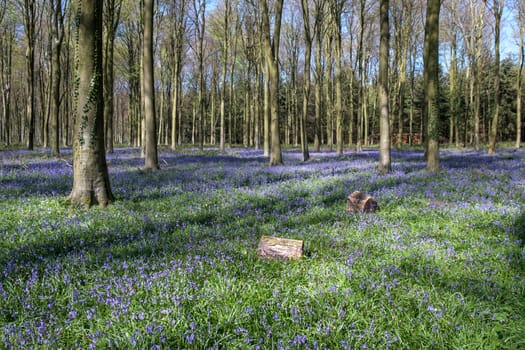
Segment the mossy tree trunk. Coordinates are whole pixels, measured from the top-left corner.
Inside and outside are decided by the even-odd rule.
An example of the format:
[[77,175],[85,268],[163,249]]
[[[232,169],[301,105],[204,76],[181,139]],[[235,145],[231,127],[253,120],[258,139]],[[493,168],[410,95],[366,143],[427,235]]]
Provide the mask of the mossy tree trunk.
[[113,200],[105,156],[104,131],[104,110],[102,64],[102,1],[94,0],[79,0],[77,4],[77,31],[75,65],[75,87],[74,95],[75,127],[73,149],[73,189],[68,198],[71,203],[87,207],[94,205],[106,206]]

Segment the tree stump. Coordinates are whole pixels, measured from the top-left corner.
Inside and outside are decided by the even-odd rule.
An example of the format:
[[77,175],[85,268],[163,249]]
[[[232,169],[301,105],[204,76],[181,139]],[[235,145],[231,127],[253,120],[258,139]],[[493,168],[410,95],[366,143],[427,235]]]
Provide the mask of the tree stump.
[[359,191],[355,191],[349,195],[347,199],[346,211],[351,212],[358,212],[363,213],[374,212],[379,210],[379,206],[372,196]]
[[263,258],[274,259],[286,259],[284,260],[302,258],[303,252],[304,244],[302,240],[296,240],[276,237],[268,236],[262,236],[259,243],[257,251],[259,256]]

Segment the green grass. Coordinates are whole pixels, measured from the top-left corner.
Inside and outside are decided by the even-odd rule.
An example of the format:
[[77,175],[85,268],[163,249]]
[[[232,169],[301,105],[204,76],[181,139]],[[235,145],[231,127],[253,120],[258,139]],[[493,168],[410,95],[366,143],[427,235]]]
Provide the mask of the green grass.
[[[159,172],[141,172],[135,153],[119,151],[108,159],[116,202],[106,209],[96,208],[87,211],[72,207],[64,200],[71,183],[71,171],[63,161],[47,159],[40,164],[38,154],[23,155],[25,167],[18,167],[21,161],[4,156],[0,173],[0,348],[50,348],[273,349],[359,349],[525,349],[525,260],[524,235],[525,173],[524,152],[502,152],[495,156],[451,150],[442,152],[442,173],[426,174],[421,152],[394,152],[394,173],[383,176],[376,174],[377,151],[340,156],[319,153],[307,164],[300,163],[296,152],[285,152],[286,167],[270,168],[260,154],[237,149],[231,155],[164,152],[161,157],[168,164]],[[257,257],[257,243],[262,234],[305,240],[305,257],[295,261],[267,261]],[[372,214],[349,214],[344,211],[346,196],[354,190],[364,190],[376,197],[382,210]]]

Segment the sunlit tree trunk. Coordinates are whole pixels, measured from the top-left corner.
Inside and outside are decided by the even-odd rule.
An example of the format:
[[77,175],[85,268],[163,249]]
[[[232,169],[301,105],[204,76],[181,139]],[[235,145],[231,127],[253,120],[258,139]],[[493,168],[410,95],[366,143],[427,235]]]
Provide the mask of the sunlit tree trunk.
[[364,44],[365,24],[366,0],[359,0],[359,26],[357,58],[358,74],[359,78],[358,91],[358,106],[357,129],[357,134],[356,147],[357,151],[361,151],[363,143],[363,124],[364,114],[366,113],[365,92],[365,69]]
[[389,90],[388,86],[389,72],[389,0],[381,0],[380,7],[380,45],[379,78],[378,77],[379,85],[380,121],[380,143],[379,166],[379,172],[383,174],[387,173],[391,171],[391,157],[389,107]]
[[494,31],[495,68],[495,76],[494,89],[495,103],[496,103],[493,114],[488,151],[489,154],[493,154],[495,151],[497,139],[498,128],[501,105],[500,80],[500,40],[501,22],[504,6],[504,0],[493,0],[493,11],[495,20]]
[[144,0],[144,12],[143,16],[144,24],[143,55],[143,83],[145,122],[144,128],[145,136],[145,140],[144,144],[145,150],[145,170],[155,170],[159,169],[157,149],[157,136],[156,119],[155,115],[156,111],[155,102],[154,77],[153,41],[153,26],[154,0]]
[[[332,53],[333,41],[333,37],[330,29],[327,29],[326,32],[324,49],[325,51],[326,68],[324,74],[324,79],[325,109],[324,113],[326,117],[326,143],[328,151],[332,153],[333,147],[333,116],[332,114],[334,110],[333,106],[332,89],[333,76],[332,72],[333,68],[333,58]],[[329,25],[329,21],[326,24],[327,28]]]
[[222,54],[223,60],[222,64],[221,79],[220,102],[220,144],[219,149],[223,152],[225,151],[226,137],[225,130],[226,132],[225,126],[226,118],[225,120],[226,112],[226,79],[228,71],[228,60],[230,41],[230,25],[229,21],[232,14],[232,9],[231,0],[224,0],[223,32],[224,36],[222,46]]
[[308,142],[306,128],[306,122],[308,114],[308,110],[311,84],[311,73],[310,75],[311,65],[312,37],[310,27],[310,16],[308,4],[308,0],[302,0],[301,3],[304,27],[305,51],[304,77],[303,100],[303,108],[300,123],[301,142],[302,158],[303,162],[309,160],[310,156],[309,157]]
[[182,1],[177,1],[171,11],[175,27],[172,36],[174,51],[174,66],[172,72],[172,82],[173,88],[172,92],[171,129],[171,149],[175,149],[178,144],[182,144],[182,128],[181,105],[182,76],[184,41],[184,36],[186,29],[187,0],[180,0]]
[[426,129],[427,139],[427,170],[431,172],[435,172],[439,171],[439,123],[440,119],[439,110],[439,85],[438,76],[439,42],[439,16],[441,0],[428,0],[425,28],[424,55],[425,100],[427,117],[427,124]]
[[455,138],[455,146],[459,148],[459,116],[460,108],[459,104],[460,100],[459,81],[458,76],[457,47],[457,36],[454,32],[452,35],[450,57],[451,57],[449,78],[450,82],[449,84],[450,88],[449,92],[450,108],[450,124],[449,143],[453,144]]
[[97,205],[106,206],[113,200],[105,156],[104,133],[104,108],[102,72],[102,1],[92,0],[78,0],[77,7],[78,23],[75,62],[75,86],[74,96],[75,128],[73,150],[73,186],[72,191],[68,198],[72,203],[86,207]]
[[7,15],[7,0],[0,1],[0,22],[2,25],[0,41],[0,89],[2,97],[2,109],[3,125],[0,125],[0,129],[2,132],[0,135],[0,142],[3,138],[4,145],[9,146],[11,142],[11,120],[10,116],[12,112],[11,110],[12,88],[12,78],[13,48],[15,36],[14,24],[8,22],[9,17]]
[[337,154],[342,154],[344,142],[343,137],[343,112],[342,89],[342,33],[341,18],[345,0],[334,0],[332,3],[332,17],[335,39],[335,103],[336,129],[336,150]]
[[516,123],[516,143],[515,147],[520,148],[522,140],[522,135],[521,131],[522,125],[522,100],[523,96],[522,92],[523,88],[523,78],[525,55],[525,2],[520,2],[519,4],[517,17],[519,22],[519,44],[519,68],[517,78],[517,100]]
[[[279,44],[283,4],[283,0],[276,0],[274,3],[274,10],[270,11],[267,0],[260,0],[261,7],[263,46],[264,46],[263,53],[267,70],[267,82],[269,91],[270,109],[271,122],[270,127],[271,143],[270,160],[269,162],[270,166],[279,165],[283,163],[282,158],[279,121],[280,117],[279,112],[279,91],[280,87],[279,70]],[[273,35],[269,25],[273,23]],[[273,13],[272,21],[270,21],[270,13]]]
[[321,61],[324,35],[323,34],[323,27],[325,0],[316,0],[314,10],[315,8],[315,39],[316,43],[315,64],[315,111],[314,134],[314,151],[319,153],[321,146],[321,132],[322,134],[321,123],[323,107],[323,100],[322,96],[323,88],[323,67]]

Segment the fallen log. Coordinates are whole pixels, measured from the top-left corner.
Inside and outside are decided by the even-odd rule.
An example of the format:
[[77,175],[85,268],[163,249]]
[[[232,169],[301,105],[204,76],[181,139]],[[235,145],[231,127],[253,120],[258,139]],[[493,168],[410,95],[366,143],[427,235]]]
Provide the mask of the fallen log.
[[274,259],[286,259],[284,260],[301,258],[303,254],[304,242],[301,240],[297,240],[277,237],[267,236],[262,236],[259,242],[258,249],[257,251],[259,256],[263,258]]
[[374,212],[379,210],[379,206],[373,197],[365,193],[359,191],[355,191],[349,195],[347,199],[346,211],[351,212],[358,212],[363,213]]

